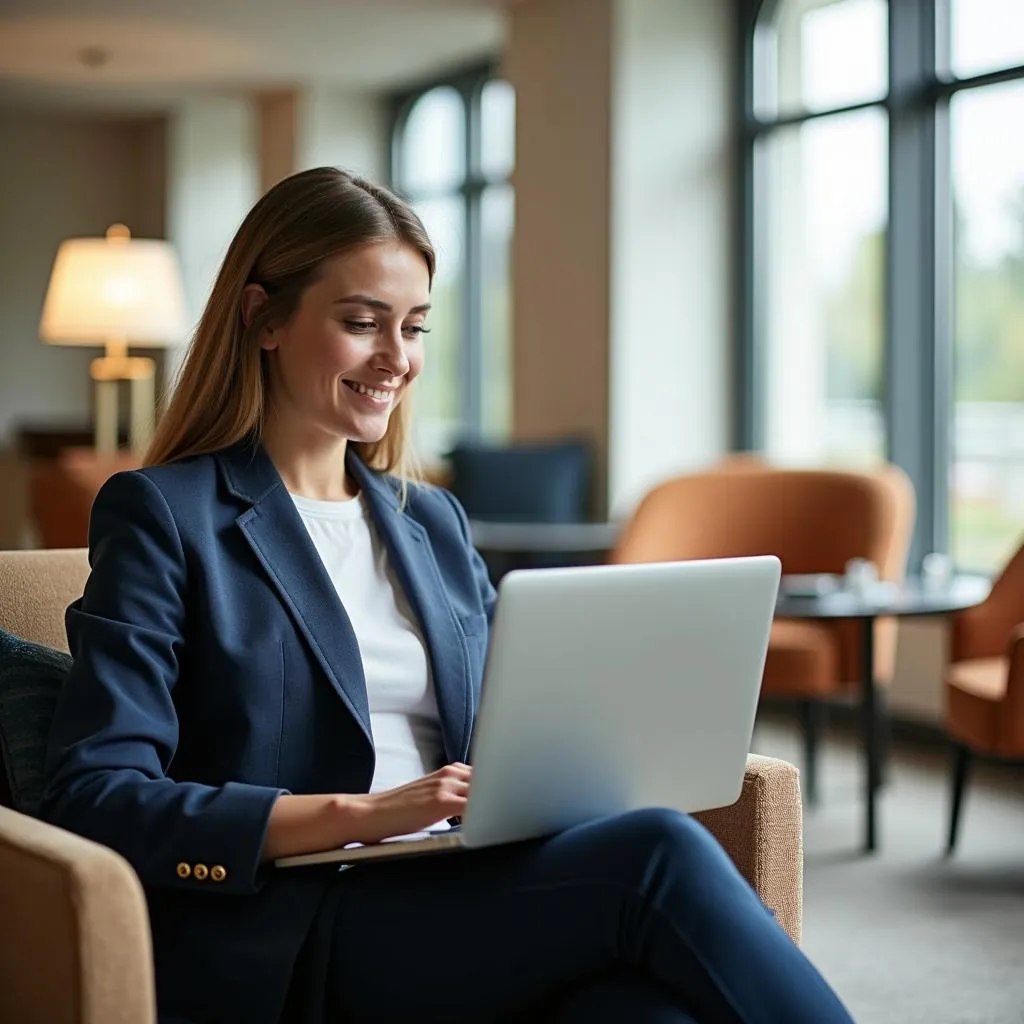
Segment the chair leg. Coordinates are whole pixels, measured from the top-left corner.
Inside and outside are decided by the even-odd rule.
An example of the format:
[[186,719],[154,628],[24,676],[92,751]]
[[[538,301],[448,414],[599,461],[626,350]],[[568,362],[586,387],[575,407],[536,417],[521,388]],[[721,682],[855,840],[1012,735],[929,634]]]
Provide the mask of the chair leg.
[[957,744],[953,751],[952,772],[952,790],[951,811],[948,841],[945,855],[950,856],[954,852],[957,837],[964,790],[971,759],[971,751],[965,746]]
[[888,695],[885,687],[878,686],[875,693],[875,714],[876,748],[878,760],[878,767],[877,784],[879,788],[885,785],[889,780],[891,764],[892,747],[891,726],[888,708]]
[[818,802],[817,775],[818,759],[818,742],[825,715],[825,706],[822,702],[809,700],[802,702],[800,707],[804,742],[803,775],[803,790],[808,806],[816,806]]

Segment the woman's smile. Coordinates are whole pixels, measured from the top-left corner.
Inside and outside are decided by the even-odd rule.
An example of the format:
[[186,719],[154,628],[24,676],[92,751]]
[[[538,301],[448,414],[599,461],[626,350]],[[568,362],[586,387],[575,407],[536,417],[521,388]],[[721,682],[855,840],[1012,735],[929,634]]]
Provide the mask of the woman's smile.
[[367,407],[380,410],[390,408],[398,391],[396,387],[385,388],[368,386],[359,382],[343,379],[342,383],[359,399],[363,399]]

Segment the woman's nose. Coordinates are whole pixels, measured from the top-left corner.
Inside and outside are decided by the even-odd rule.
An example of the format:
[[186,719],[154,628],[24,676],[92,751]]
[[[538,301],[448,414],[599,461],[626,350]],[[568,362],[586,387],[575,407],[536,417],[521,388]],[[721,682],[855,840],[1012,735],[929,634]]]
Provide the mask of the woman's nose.
[[404,376],[409,370],[409,362],[400,328],[398,328],[395,334],[381,334],[384,341],[377,354],[377,368],[386,372],[393,376]]

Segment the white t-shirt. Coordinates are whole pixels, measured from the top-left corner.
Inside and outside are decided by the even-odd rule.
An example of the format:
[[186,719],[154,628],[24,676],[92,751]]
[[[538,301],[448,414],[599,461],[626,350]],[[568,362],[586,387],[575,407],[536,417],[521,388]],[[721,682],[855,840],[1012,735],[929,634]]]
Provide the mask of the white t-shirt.
[[357,639],[364,670],[376,760],[371,792],[394,788],[438,769],[444,762],[443,746],[430,664],[417,620],[391,567],[385,547],[374,530],[362,495],[347,501],[320,501],[292,494],[294,502],[351,621]]

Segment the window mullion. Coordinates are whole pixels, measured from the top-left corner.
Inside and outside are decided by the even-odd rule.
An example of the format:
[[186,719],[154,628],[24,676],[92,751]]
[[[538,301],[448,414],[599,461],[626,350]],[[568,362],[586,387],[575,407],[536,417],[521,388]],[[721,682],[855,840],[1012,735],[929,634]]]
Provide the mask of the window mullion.
[[821,110],[799,111],[769,120],[758,119],[755,115],[748,119],[746,126],[747,133],[755,137],[782,127],[798,126],[815,120],[854,113],[885,105],[887,101],[885,96],[873,99]]
[[935,374],[934,443],[931,451],[936,465],[932,549],[945,552],[950,550],[950,503],[951,489],[950,470],[954,457],[955,389],[954,344],[954,300],[955,290],[954,257],[954,212],[949,107],[949,100],[942,100],[930,108],[933,126],[934,226],[932,274],[933,288],[931,299],[934,321],[932,337]]
[[[889,225],[886,252],[886,373],[885,402],[890,460],[907,471],[917,494],[917,525],[910,558],[911,568],[916,568],[924,554],[943,545],[949,447],[949,375],[939,353],[948,350],[948,320],[936,315],[936,210],[936,127],[934,106],[922,102],[925,84],[935,76],[935,1],[891,0],[889,17],[890,139]],[[938,339],[940,328],[947,337]]]
[[465,152],[466,177],[463,186],[465,218],[465,258],[463,262],[464,282],[460,370],[461,402],[461,419],[465,429],[478,437],[482,432],[482,368],[483,364],[481,258],[481,188],[474,187],[480,162],[481,142],[480,122],[482,82],[477,82],[464,94],[466,115]]
[[[738,149],[737,200],[739,208],[735,292],[737,298],[733,348],[734,356],[733,394],[734,400],[733,443],[740,450],[757,450],[764,442],[764,426],[761,396],[765,383],[762,360],[755,327],[758,321],[757,278],[754,268],[765,264],[756,260],[755,248],[761,236],[755,222],[760,206],[755,196],[755,137],[745,132],[737,132]],[[740,115],[742,125],[749,125],[754,119],[754,37],[760,4],[757,0],[741,0],[736,41],[738,79],[735,92],[742,104]]]

